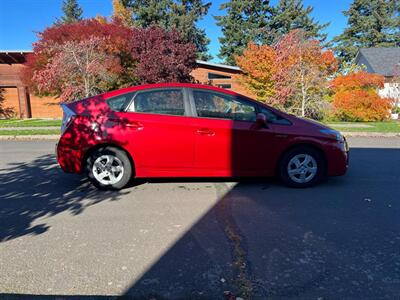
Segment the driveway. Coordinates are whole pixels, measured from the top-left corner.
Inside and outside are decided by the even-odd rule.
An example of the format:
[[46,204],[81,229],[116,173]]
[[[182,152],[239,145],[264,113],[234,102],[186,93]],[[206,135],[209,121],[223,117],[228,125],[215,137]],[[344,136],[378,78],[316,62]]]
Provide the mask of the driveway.
[[224,291],[250,299],[395,299],[400,293],[400,138],[351,138],[350,170],[346,176],[330,179],[315,188],[298,190],[286,188],[273,180],[249,180],[238,182],[227,182],[213,179],[176,181],[160,180],[148,182],[141,181],[130,187],[118,192],[97,191],[79,176],[63,173],[55,164],[54,143],[45,141],[28,142],[0,141],[0,297],[24,294],[33,295],[83,295],[93,296],[131,295],[141,299],[149,299],[152,295],[157,299],[224,299]]

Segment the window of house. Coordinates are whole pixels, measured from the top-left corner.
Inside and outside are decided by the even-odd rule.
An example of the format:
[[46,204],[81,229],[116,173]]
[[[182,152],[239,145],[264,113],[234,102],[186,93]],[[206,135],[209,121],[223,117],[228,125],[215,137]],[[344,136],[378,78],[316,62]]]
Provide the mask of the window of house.
[[182,116],[185,114],[184,103],[184,97],[182,89],[169,89],[167,90],[157,90],[153,91],[139,92],[134,99],[134,100],[129,109],[129,111],[134,112],[147,113],[158,114],[175,115]]
[[217,87],[225,89],[231,89],[231,84],[217,84]]
[[222,74],[215,73],[209,72],[208,74],[208,78],[209,80],[218,79],[231,79],[231,76]]
[[232,96],[212,92],[204,91],[193,91],[193,96],[198,117],[218,118],[223,119],[228,119],[240,121],[250,121],[254,122],[256,119],[256,107],[250,103],[241,100]]

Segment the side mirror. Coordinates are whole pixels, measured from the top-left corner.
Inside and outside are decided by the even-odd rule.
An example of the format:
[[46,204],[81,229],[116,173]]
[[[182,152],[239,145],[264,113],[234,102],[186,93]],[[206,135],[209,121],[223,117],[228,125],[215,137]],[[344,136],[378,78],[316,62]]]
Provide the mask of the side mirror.
[[266,128],[268,127],[267,123],[267,119],[266,115],[262,113],[258,113],[256,117],[256,119],[255,124],[257,128]]
[[258,113],[256,117],[256,118],[255,122],[251,125],[251,129],[256,130],[263,128],[268,128],[267,122],[267,118],[265,114],[261,113]]

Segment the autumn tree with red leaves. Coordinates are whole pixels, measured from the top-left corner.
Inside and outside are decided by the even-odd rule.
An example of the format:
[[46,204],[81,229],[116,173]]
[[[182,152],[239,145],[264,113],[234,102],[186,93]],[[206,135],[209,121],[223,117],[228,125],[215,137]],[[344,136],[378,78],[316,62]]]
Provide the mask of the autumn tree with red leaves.
[[334,116],[341,121],[381,121],[389,118],[392,104],[391,99],[383,98],[378,95],[378,89],[383,88],[384,84],[384,76],[377,74],[371,74],[361,71],[338,77],[331,82],[331,87],[334,92],[333,101]]
[[275,47],[277,52],[278,60],[281,66],[281,75],[277,83],[278,91],[280,91],[277,96],[286,100],[286,108],[290,112],[303,117],[308,117],[316,119],[322,119],[324,112],[327,108],[325,97],[329,92],[328,78],[337,70],[337,63],[332,51],[328,50],[323,50],[319,41],[307,39],[303,30],[293,30],[281,38]]
[[242,56],[235,57],[238,64],[244,72],[242,80],[246,87],[257,95],[258,100],[265,102],[279,108],[303,117],[305,116],[320,119],[326,102],[324,98],[328,91],[328,77],[337,69],[337,64],[332,52],[323,50],[318,41],[307,39],[302,30],[293,30],[279,40],[274,46],[249,44]]
[[44,30],[39,36],[39,40],[33,46],[33,54],[28,56],[23,78],[35,93],[58,96],[63,101],[71,101],[75,99],[89,96],[114,89],[138,84],[164,82],[172,81],[187,82],[191,80],[190,73],[195,66],[196,48],[194,44],[185,42],[177,31],[167,31],[158,27],[150,27],[145,29],[128,27],[118,21],[110,22],[100,22],[94,18],[69,24],[57,24]]

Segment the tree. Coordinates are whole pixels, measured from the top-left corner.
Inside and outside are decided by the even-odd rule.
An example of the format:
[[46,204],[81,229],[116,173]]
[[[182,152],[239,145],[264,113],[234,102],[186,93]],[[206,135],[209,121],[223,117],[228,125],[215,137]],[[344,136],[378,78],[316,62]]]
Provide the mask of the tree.
[[327,39],[327,34],[322,32],[330,23],[320,24],[310,16],[313,10],[313,6],[304,7],[302,0],[280,0],[277,6],[274,8],[272,17],[265,32],[264,42],[271,44],[277,41],[282,36],[289,33],[291,31],[297,29],[302,29],[306,38],[316,39],[322,43]]
[[113,12],[112,19],[116,21],[117,20],[121,21],[124,25],[130,27],[134,25],[133,17],[133,13],[130,8],[124,5],[124,3],[120,0],[113,0],[112,5],[113,3]]
[[359,48],[366,47],[400,47],[400,4],[398,0],[354,0],[349,9],[343,13],[348,17],[347,26],[342,34],[333,39],[336,44],[335,49],[336,54],[344,61],[349,62],[353,60]]
[[294,30],[282,37],[274,46],[249,44],[242,56],[237,57],[238,64],[243,69],[244,73],[242,81],[251,90],[256,93],[258,100],[262,101],[289,112],[297,115],[321,119],[325,103],[324,97],[328,92],[328,78],[336,69],[336,61],[331,51],[324,51],[317,40],[307,39],[302,30]]
[[344,121],[381,121],[389,118],[392,104],[390,99],[379,97],[377,90],[383,87],[384,83],[384,76],[376,74],[371,74],[361,71],[338,77],[331,82],[331,87],[334,92],[333,100],[334,116],[338,119]]
[[232,65],[236,64],[235,57],[242,54],[244,50],[250,42],[258,43],[262,38],[263,28],[266,28],[272,9],[269,4],[269,1],[261,0],[232,0],[221,5],[219,10],[226,10],[226,14],[221,16],[216,16],[217,25],[220,26],[223,36],[219,38],[221,46],[220,51],[218,56],[226,61],[226,63]]
[[310,117],[316,119],[321,119],[323,115],[325,103],[324,98],[328,91],[328,77],[336,71],[337,65],[332,50],[324,51],[321,46],[319,41],[315,40],[309,39],[303,30],[294,30],[282,37],[276,45],[276,50],[278,54],[278,60],[283,65],[284,75],[281,80],[280,85],[285,91],[284,95],[287,95],[287,101],[286,106],[288,111],[303,117]]
[[39,36],[39,40],[34,44],[33,54],[28,56],[23,78],[32,91],[38,94],[48,94],[61,97],[61,101],[72,100],[71,96],[82,97],[100,92],[142,83],[152,83],[170,81],[191,82],[190,74],[195,65],[195,44],[187,43],[176,30],[167,31],[158,27],[143,28],[127,27],[120,22],[103,23],[93,19],[68,24],[57,24],[44,30]]
[[208,48],[209,40],[206,35],[205,31],[197,26],[197,22],[203,18],[208,12],[211,2],[205,3],[201,0],[124,0],[126,7],[132,8],[134,22],[138,26],[144,28],[156,25],[168,30],[175,29],[179,31],[187,42],[194,43],[196,46],[198,59],[209,60],[211,57],[208,53]]
[[61,18],[60,21],[62,23],[71,23],[76,22],[82,20],[82,15],[83,11],[81,7],[78,5],[77,0],[63,0],[62,6],[62,10],[64,14]]
[[138,80],[135,74],[135,62],[131,55],[131,42],[130,38],[133,34],[133,29],[127,27],[120,23],[113,22],[109,23],[101,22],[95,19],[87,19],[78,22],[70,23],[59,23],[47,28],[42,32],[38,34],[38,41],[33,44],[33,54],[27,56],[26,68],[24,68],[22,76],[24,81],[30,88],[35,93],[40,95],[49,93],[56,96],[60,96],[60,92],[52,90],[39,89],[36,82],[32,79],[35,71],[43,70],[53,57],[57,55],[59,48],[50,46],[54,45],[62,45],[68,42],[81,42],[94,37],[104,38],[104,50],[109,56],[117,57],[122,70],[114,82],[108,82],[107,90],[128,86],[136,84]]
[[55,53],[49,60],[45,68],[34,71],[32,80],[36,82],[39,92],[44,91],[59,95],[62,102],[89,97],[97,94],[106,91],[110,84],[115,81],[121,70],[120,65],[116,56],[111,56],[105,52],[106,42],[106,38],[92,37],[88,39],[80,41],[68,41],[63,44],[49,44],[45,50],[50,54]]
[[276,77],[279,66],[277,63],[277,55],[275,50],[273,47],[266,45],[257,45],[251,41],[241,56],[236,56],[236,61],[238,65],[244,73],[240,78],[241,80],[248,89],[256,95],[258,100],[273,105],[278,106],[282,103],[275,97],[276,93]]
[[137,62],[135,66],[135,73],[141,84],[149,83],[170,82],[187,82],[192,81],[191,72],[196,65],[196,48],[194,44],[186,42],[178,31],[174,30],[167,31],[161,27],[152,26],[144,29],[137,29],[134,34],[131,41],[131,54],[133,59]]

